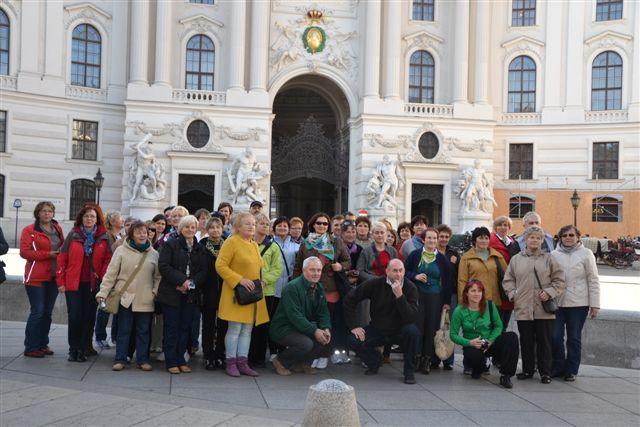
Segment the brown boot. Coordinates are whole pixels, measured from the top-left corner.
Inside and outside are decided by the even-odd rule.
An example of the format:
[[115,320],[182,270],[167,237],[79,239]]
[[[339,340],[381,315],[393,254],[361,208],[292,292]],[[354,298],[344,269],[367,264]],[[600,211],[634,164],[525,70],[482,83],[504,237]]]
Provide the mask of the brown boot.
[[299,364],[294,365],[291,369],[292,372],[299,373],[303,373],[309,375],[316,375],[318,370],[308,365],[303,363],[299,363]]
[[289,376],[293,373],[288,369],[279,361],[278,357],[275,357],[272,362],[273,365],[277,374],[280,375],[285,376]]

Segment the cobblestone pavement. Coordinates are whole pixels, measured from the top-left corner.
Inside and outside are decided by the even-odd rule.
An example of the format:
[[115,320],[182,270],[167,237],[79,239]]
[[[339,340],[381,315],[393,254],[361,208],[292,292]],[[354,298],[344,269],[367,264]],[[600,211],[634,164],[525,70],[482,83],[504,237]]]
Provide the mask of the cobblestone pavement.
[[538,380],[514,381],[514,389],[506,390],[496,385],[499,376],[495,370],[478,381],[462,375],[459,357],[453,372],[436,371],[427,376],[417,375],[417,385],[404,385],[401,380],[401,360],[384,367],[376,377],[364,377],[362,368],[356,364],[333,366],[315,376],[296,375],[279,378],[271,368],[260,370],[260,377],[232,379],[220,371],[209,372],[203,369],[201,357],[197,356],[190,362],[194,373],[172,376],[165,372],[161,362],[153,362],[155,371],[146,373],[131,367],[122,372],[110,371],[115,349],[106,350],[86,363],[66,362],[66,326],[52,326],[51,346],[56,355],[42,359],[23,358],[24,323],[3,321],[0,325],[0,426],[75,425],[165,425],[169,426],[232,425],[270,426],[291,425],[301,422],[306,394],[309,386],[325,378],[338,378],[355,387],[362,424],[401,425],[443,425],[452,426],[475,425],[519,425],[556,426],[577,425],[640,426],[640,370],[584,366],[574,384],[556,380],[549,385],[541,385]]

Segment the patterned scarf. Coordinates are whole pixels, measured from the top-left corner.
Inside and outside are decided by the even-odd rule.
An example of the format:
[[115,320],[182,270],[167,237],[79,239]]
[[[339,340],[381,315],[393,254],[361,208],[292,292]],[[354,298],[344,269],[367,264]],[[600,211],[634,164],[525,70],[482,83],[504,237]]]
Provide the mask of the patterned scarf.
[[428,252],[425,247],[421,254],[421,258],[418,266],[427,265],[434,261],[436,257],[436,251],[432,252]]
[[315,249],[320,255],[322,255],[333,262],[335,255],[333,246],[329,240],[328,233],[320,235],[316,233],[309,233],[308,237],[305,240],[305,246],[307,250]]
[[225,239],[219,238],[215,241],[210,237],[206,239],[205,246],[208,251],[215,257],[217,258],[219,252],[222,245]]
[[93,252],[93,248],[95,241],[94,235],[98,226],[94,226],[91,231],[86,231],[85,227],[80,227],[80,229],[85,238],[83,245],[84,252],[85,256],[91,256],[92,252]]

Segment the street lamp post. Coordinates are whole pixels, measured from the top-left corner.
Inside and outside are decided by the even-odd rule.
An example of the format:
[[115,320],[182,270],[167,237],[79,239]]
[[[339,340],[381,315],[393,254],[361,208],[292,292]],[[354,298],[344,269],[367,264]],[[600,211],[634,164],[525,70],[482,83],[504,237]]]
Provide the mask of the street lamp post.
[[576,189],[574,189],[574,193],[571,197],[571,203],[574,210],[574,219],[573,224],[575,228],[577,225],[577,211],[580,201],[580,197],[579,197]]
[[18,231],[18,214],[19,210],[22,206],[22,204],[21,199],[15,199],[13,203],[13,207],[16,209],[16,219],[15,228],[14,241],[16,246],[18,246],[18,241],[17,237]]
[[100,201],[100,193],[104,182],[104,178],[101,172],[100,168],[99,168],[97,173],[94,178],[94,182],[97,193],[97,197],[96,204],[99,205]]

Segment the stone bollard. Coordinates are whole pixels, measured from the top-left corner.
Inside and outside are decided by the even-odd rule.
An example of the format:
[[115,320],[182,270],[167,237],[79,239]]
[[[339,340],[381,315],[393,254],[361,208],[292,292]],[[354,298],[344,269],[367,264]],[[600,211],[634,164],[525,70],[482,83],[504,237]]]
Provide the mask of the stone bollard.
[[359,414],[357,408],[355,392],[354,388],[341,381],[334,379],[326,379],[314,385],[310,386],[306,401],[302,426],[333,426],[360,427]]

